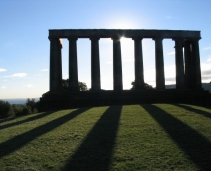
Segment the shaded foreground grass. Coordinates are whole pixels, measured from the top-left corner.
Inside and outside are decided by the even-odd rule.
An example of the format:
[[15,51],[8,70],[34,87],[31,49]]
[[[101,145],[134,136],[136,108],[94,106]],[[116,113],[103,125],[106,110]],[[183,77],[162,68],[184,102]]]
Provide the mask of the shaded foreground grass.
[[93,171],[124,170],[182,170],[187,171],[206,170],[210,170],[211,166],[211,109],[188,105],[180,104],[155,104],[151,105],[133,105],[87,108],[51,112],[33,115],[0,122],[0,170],[32,170],[36,171],[55,170]]

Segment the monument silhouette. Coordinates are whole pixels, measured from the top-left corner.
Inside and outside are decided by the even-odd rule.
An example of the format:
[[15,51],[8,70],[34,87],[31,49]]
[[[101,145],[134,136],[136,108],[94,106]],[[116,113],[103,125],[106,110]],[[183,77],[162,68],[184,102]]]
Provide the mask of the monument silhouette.
[[[126,104],[155,103],[185,103],[203,105],[211,105],[211,101],[210,94],[202,89],[201,80],[200,55],[199,48],[199,41],[201,38],[200,31],[172,30],[144,30],[140,29],[136,30],[116,29],[63,29],[61,30],[49,30],[50,50],[50,90],[43,95],[40,99],[40,104],[43,110],[61,109],[94,106]],[[91,43],[91,87],[90,91],[79,91],[78,84],[78,72],[77,49],[77,39],[84,38],[90,39]],[[113,90],[101,90],[100,62],[99,49],[99,44],[100,38],[111,38],[113,41]],[[135,75],[135,90],[123,90],[122,71],[121,48],[120,38],[122,37],[131,38],[134,42],[134,59]],[[156,84],[155,89],[144,89],[144,74],[143,63],[142,40],[148,38],[155,40],[155,54]],[[175,41],[176,86],[176,89],[165,89],[164,61],[163,54],[163,39],[171,39]],[[69,40],[69,91],[62,91],[62,58],[61,53],[62,45],[59,38],[65,38]]]

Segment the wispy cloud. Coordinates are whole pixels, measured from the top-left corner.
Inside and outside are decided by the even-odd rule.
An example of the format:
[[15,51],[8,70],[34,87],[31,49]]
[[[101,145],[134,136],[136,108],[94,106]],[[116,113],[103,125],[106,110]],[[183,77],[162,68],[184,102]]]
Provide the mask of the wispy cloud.
[[209,46],[202,48],[202,50],[211,50],[211,43]]
[[211,75],[211,70],[204,70],[206,71],[202,71],[202,74],[206,76],[207,75]]
[[175,51],[173,51],[168,53],[166,54],[168,55],[175,55]]
[[38,71],[44,72],[48,72],[50,70],[46,69],[42,69]]
[[6,89],[6,87],[4,86],[0,87],[3,89]]
[[35,86],[36,85],[29,84],[24,87],[30,88],[34,88]]
[[6,69],[2,68],[0,68],[0,72],[3,72],[8,71]]
[[210,79],[211,81],[211,76],[206,76],[202,75],[202,82],[204,83],[211,82]]
[[169,15],[165,17],[168,19],[172,19],[172,16]]
[[43,76],[41,75],[43,74],[37,74],[34,76],[39,77]]
[[207,59],[207,62],[211,62],[211,57]]
[[3,76],[6,77],[17,77],[22,78],[27,76],[27,74],[25,73],[15,73],[15,74],[7,76]]

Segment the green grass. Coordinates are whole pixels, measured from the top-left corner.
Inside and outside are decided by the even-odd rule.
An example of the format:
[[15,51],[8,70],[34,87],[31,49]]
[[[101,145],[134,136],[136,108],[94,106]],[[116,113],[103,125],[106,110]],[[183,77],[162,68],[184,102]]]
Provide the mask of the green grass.
[[61,170],[76,171],[115,171],[158,170],[162,171],[167,170],[183,171],[210,170],[211,166],[211,109],[196,106],[180,104],[155,104],[151,105],[135,105],[113,106],[85,108],[57,111],[42,113],[0,121],[0,171],[22,171],[26,170],[35,171],[57,171]]

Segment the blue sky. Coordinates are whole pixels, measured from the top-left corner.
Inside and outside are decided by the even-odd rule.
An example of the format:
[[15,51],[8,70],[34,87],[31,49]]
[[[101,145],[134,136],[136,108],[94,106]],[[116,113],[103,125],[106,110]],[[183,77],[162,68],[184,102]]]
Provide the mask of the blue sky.
[[[48,38],[48,29],[98,29],[102,28],[109,29],[156,29],[179,30],[200,30],[202,39],[199,42],[200,50],[202,77],[202,82],[207,83],[211,81],[211,9],[210,11],[211,1],[207,0],[128,0],[44,0],[1,0],[0,5],[0,99],[11,98],[30,98],[41,97],[41,95],[49,90],[49,58],[50,44]],[[99,45],[100,49],[101,83],[103,89],[112,89],[113,85],[112,68],[112,39],[100,39]],[[132,39],[121,38],[123,75],[123,89],[131,89],[131,83],[134,79],[134,47]],[[91,75],[90,60],[91,54],[90,39],[78,39],[77,43],[78,49],[78,57],[79,81],[85,82],[90,89]],[[154,42],[152,39],[143,39],[144,71],[145,82],[155,86],[155,65]],[[164,60],[166,84],[175,84],[175,67],[174,42],[170,39],[163,40],[164,54]],[[63,39],[62,59],[63,67],[63,79],[68,78],[68,41]]]

